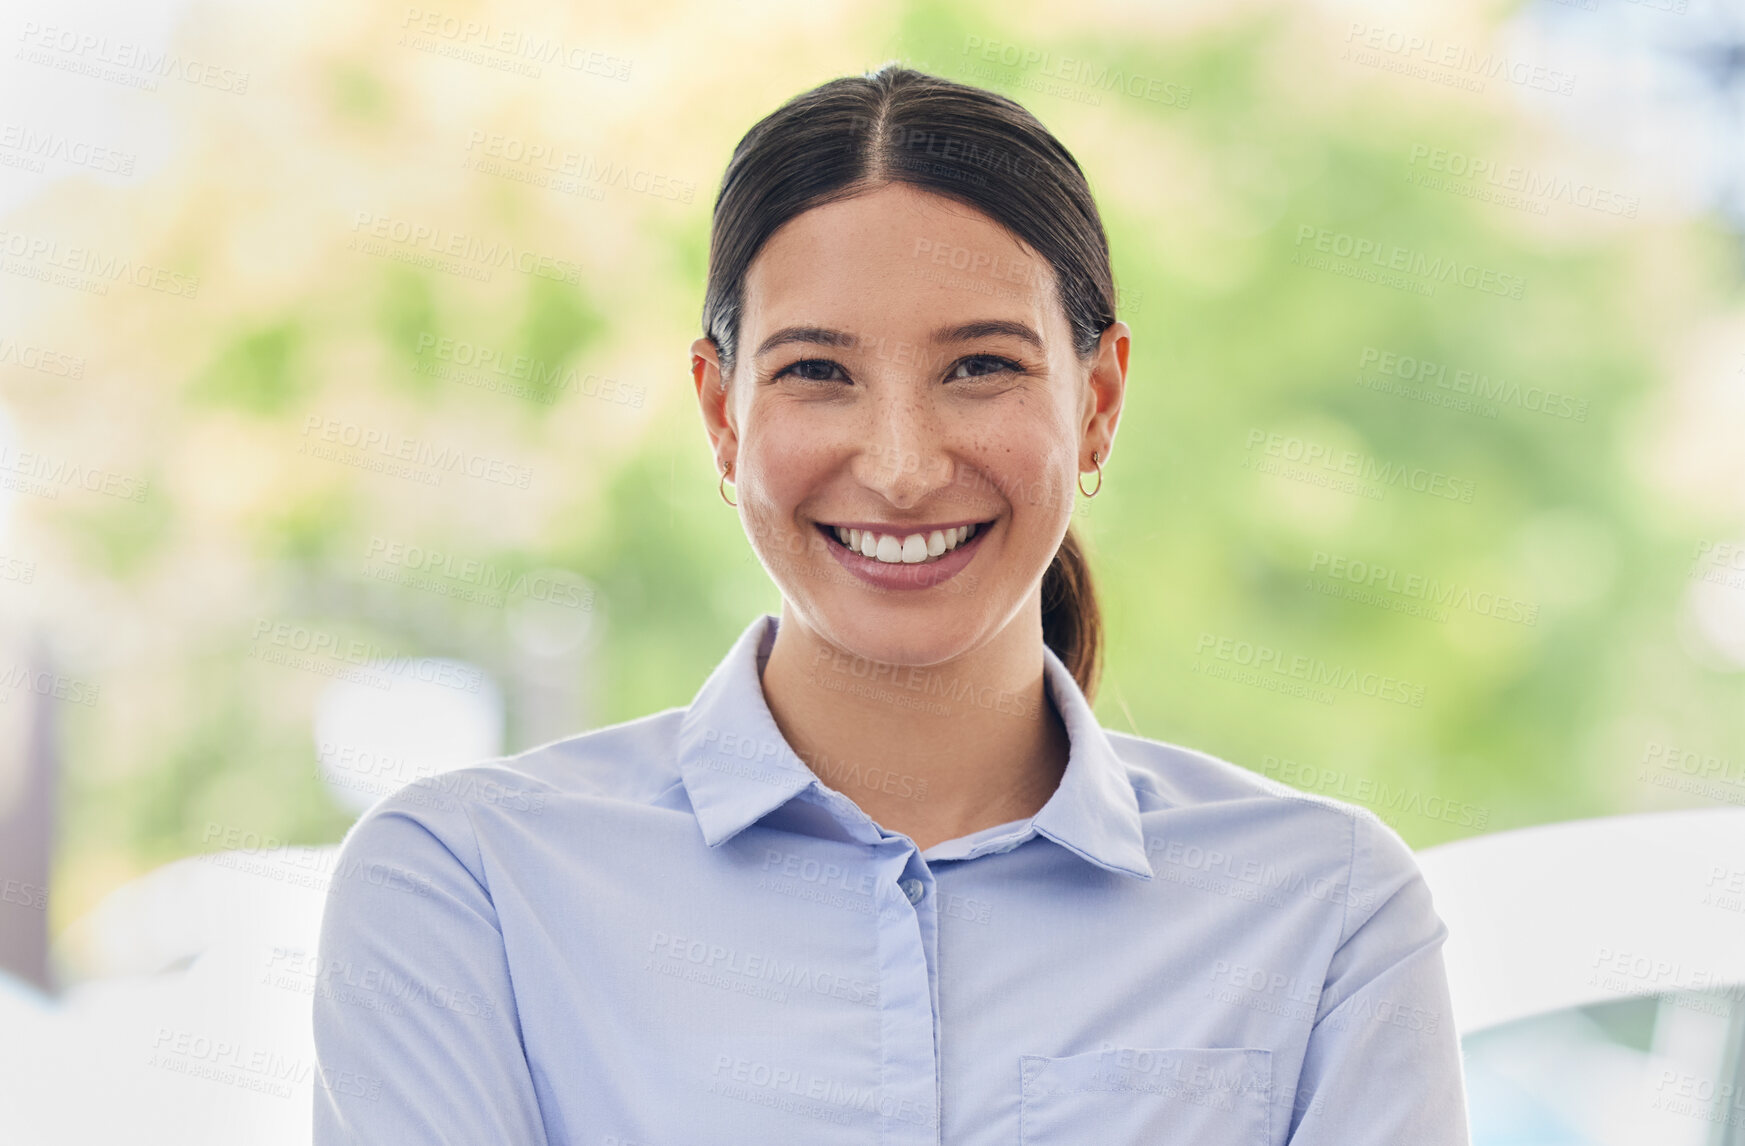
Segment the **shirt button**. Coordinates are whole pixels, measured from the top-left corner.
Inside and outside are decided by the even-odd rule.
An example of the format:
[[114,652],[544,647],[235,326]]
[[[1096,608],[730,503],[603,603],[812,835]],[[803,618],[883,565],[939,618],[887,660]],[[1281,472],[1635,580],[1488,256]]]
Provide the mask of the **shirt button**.
[[913,877],[900,881],[899,885],[912,905],[918,903],[924,895],[925,887],[921,880]]

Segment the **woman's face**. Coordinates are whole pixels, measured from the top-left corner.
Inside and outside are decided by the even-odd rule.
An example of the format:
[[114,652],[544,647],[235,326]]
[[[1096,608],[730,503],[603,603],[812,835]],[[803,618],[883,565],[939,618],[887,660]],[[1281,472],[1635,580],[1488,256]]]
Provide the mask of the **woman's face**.
[[694,376],[719,469],[731,460],[738,507],[754,549],[784,595],[789,613],[834,646],[874,661],[935,665],[982,646],[1025,610],[1038,610],[1040,583],[1071,519],[1078,475],[1108,458],[1121,403],[1129,338],[1125,323],[1113,324],[1089,364],[1077,358],[1049,265],[997,223],[964,205],[899,183],[810,210],[789,221],[764,245],[747,273],[737,358],[723,393],[716,347],[706,338],[692,344]]

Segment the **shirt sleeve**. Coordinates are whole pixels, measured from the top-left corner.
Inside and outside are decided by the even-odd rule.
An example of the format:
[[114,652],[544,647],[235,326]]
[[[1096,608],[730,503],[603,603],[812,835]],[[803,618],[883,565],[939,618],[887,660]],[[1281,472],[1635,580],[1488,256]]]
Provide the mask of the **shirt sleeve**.
[[1288,1146],[1470,1146],[1462,1056],[1453,1018],[1442,949],[1448,930],[1434,911],[1428,887],[1405,841],[1368,811],[1354,808],[1352,856],[1342,940],[1330,963],[1308,1043],[1291,1114]]
[[465,804],[419,780],[379,803],[353,826],[340,847],[326,900],[314,970],[313,1027],[316,1061],[313,1113],[313,1146],[478,1146],[545,1146],[547,1139],[524,1049],[502,936]]

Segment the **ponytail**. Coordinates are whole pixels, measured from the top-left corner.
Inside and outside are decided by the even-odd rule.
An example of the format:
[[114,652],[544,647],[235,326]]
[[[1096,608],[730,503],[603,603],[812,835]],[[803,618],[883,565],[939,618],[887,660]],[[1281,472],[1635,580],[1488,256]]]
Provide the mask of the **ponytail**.
[[1080,542],[1069,526],[1054,559],[1045,573],[1042,584],[1042,625],[1044,642],[1063,662],[1088,700],[1094,701],[1101,668],[1102,638],[1102,621],[1088,562]]

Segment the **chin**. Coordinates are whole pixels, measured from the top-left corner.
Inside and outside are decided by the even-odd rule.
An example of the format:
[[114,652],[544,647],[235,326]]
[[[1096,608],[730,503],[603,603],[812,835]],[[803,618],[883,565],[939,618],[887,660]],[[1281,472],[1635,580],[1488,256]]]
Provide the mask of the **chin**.
[[878,662],[923,667],[944,664],[975,651],[992,639],[1024,604],[1018,598],[1002,606],[991,580],[981,579],[959,592],[944,586],[921,593],[876,591],[857,585],[834,585],[826,592],[786,596],[792,611],[825,642],[852,656]]
[[978,647],[983,637],[981,618],[954,601],[944,610],[887,610],[874,603],[842,601],[815,623],[824,639],[853,656],[876,662],[904,665],[927,666],[948,662]]

